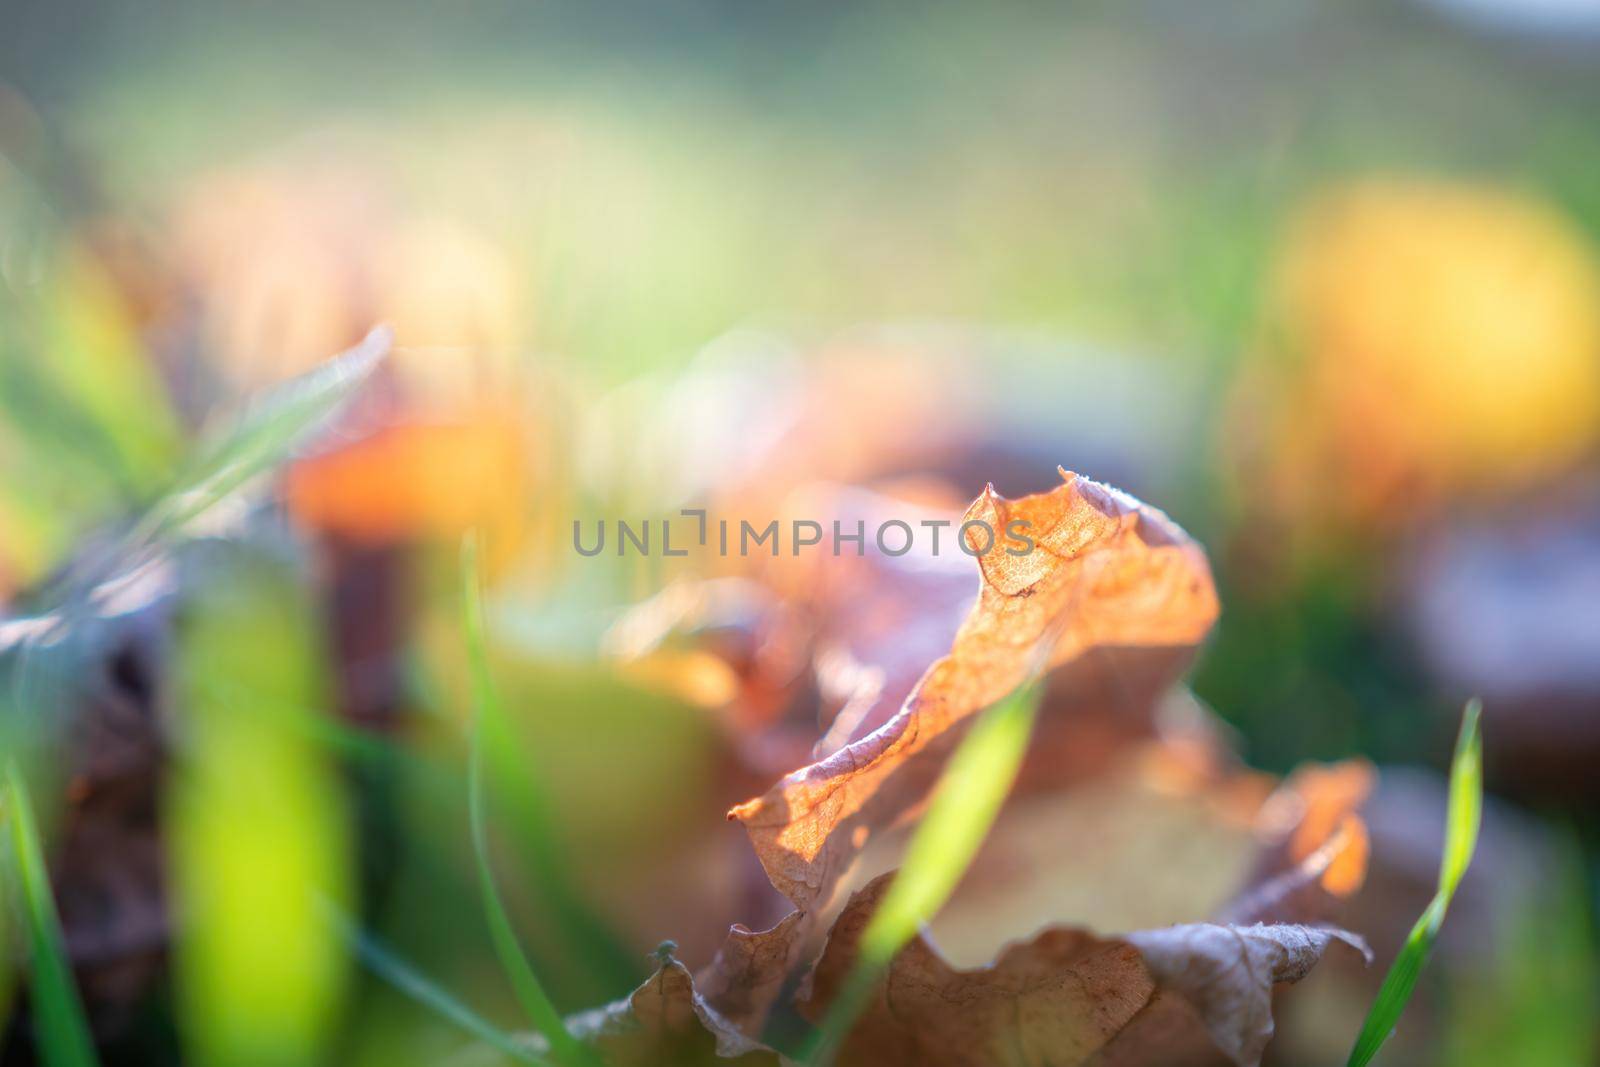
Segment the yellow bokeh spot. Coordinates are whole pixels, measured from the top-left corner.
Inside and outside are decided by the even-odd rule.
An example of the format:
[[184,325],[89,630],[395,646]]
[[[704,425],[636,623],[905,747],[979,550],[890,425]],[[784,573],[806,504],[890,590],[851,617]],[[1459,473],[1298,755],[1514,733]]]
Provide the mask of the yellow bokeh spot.
[[1300,217],[1287,247],[1278,281],[1278,310],[1291,350],[1303,358],[1278,404],[1281,436],[1274,444],[1282,456],[1301,458],[1314,467],[1295,474],[1340,477],[1340,488],[1359,507],[1380,507],[1413,492],[1454,494],[1510,488],[1559,471],[1582,456],[1600,438],[1600,270],[1580,234],[1547,205],[1509,190],[1436,181],[1370,180],[1325,195]]

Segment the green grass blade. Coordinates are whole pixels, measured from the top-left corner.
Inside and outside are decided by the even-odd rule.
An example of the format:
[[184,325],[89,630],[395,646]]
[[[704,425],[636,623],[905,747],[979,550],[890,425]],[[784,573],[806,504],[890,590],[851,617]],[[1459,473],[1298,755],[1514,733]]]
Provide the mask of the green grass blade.
[[324,425],[374,370],[392,343],[388,329],[380,328],[351,350],[294,379],[264,393],[248,406],[231,427],[204,446],[177,486],[152,507],[136,529],[135,542],[168,535],[192,522],[251,480],[275,467],[308,435]]
[[277,707],[327,707],[331,681],[317,630],[315,600],[285,562],[230,544],[215,544],[193,562],[206,580],[194,583],[175,622],[171,651],[174,706],[181,710],[181,745],[164,783],[162,813],[172,900],[184,919],[171,945],[174,1019],[186,1058],[200,1063],[244,1063],[262,1067],[318,1062],[335,1039],[349,988],[349,961],[340,946],[323,935],[316,922],[318,899],[348,900],[356,890],[350,798],[331,754],[273,713]]
[[1482,794],[1482,744],[1479,723],[1482,705],[1475,699],[1466,706],[1451,768],[1444,846],[1437,893],[1414,926],[1383,983],[1349,1057],[1347,1067],[1364,1067],[1369,1064],[1393,1031],[1410,998],[1442,925],[1450,902],[1473,856],[1481,820]]
[[1472,858],[1480,829],[1483,787],[1482,780],[1482,743],[1480,727],[1481,704],[1475,700],[1466,705],[1453,759],[1449,786],[1446,833],[1439,878],[1439,891],[1446,901],[1453,895]]
[[521,947],[500,896],[490,862],[483,766],[485,732],[491,722],[503,721],[503,715],[488,664],[481,581],[476,540],[469,538],[463,547],[462,566],[463,602],[472,691],[471,750],[469,760],[469,820],[485,913],[494,947],[522,1006],[537,1029],[545,1037],[555,1058],[563,1064],[597,1065],[599,1057],[573,1037],[553,1005]]
[[356,957],[373,973],[410,999],[425,1007],[467,1034],[519,1061],[542,1067],[549,1067],[547,1061],[483,1018],[400,956],[375,936],[361,931],[330,903],[324,906],[325,916]]
[[38,1027],[40,1051],[48,1067],[90,1067],[97,1062],[82,1003],[72,977],[56,907],[51,892],[41,841],[28,789],[16,764],[10,763],[5,770],[4,805],[10,827],[15,862],[30,944],[32,1003]]
[[830,1061],[894,957],[949,898],[980,847],[1016,779],[1036,717],[1040,694],[1037,681],[1026,684],[981,714],[948,762],[924,817],[909,842],[903,864],[862,935],[858,962],[801,1057],[814,1065]]
[[0,788],[0,1033],[7,1032],[11,1017],[20,954],[16,942],[17,935],[12,922],[12,910],[9,906],[7,887],[12,865],[7,858],[11,853],[8,843],[7,817],[4,805],[3,788]]

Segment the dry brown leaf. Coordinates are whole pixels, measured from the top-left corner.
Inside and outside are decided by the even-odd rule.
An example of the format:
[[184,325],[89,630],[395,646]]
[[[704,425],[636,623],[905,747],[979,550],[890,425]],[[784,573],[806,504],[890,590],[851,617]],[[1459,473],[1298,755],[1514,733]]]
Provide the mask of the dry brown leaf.
[[1371,959],[1371,952],[1361,937],[1336,928],[1285,924],[1241,926],[1199,923],[1128,934],[1125,938],[1137,948],[1160,986],[1182,996],[1196,1009],[1213,1043],[1240,1067],[1256,1067],[1273,1032],[1271,1001],[1273,985],[1300,981],[1317,964],[1330,944],[1343,942]]
[[1230,1060],[1211,1042],[1199,1012],[1191,1002],[1176,992],[1158,987],[1148,1002],[1128,1025],[1084,1063],[1083,1067],[1228,1067]]
[[[969,557],[951,547],[954,526],[945,534],[944,555],[807,557],[777,560],[761,577],[787,611],[780,617],[752,609],[754,583],[698,594],[675,591],[616,632],[629,649],[659,648],[664,634],[688,619],[771,653],[736,659],[741,675],[766,679],[758,688],[762,712],[736,717],[767,724],[742,746],[747,754],[795,752],[824,732],[819,749],[844,748],[789,778],[766,797],[741,806],[767,878],[804,913],[760,934],[736,926],[716,960],[700,976],[709,1000],[748,1029],[757,1029],[803,942],[812,937],[836,880],[874,831],[913,813],[967,716],[1007,692],[1026,671],[1032,647],[1048,634],[1056,638],[1044,720],[1073,720],[1051,753],[1024,774],[1025,788],[1053,786],[1101,772],[1108,753],[1152,732],[1155,707],[1216,615],[1216,601],[1202,553],[1164,517],[1116,491],[1062,472],[1065,484],[1052,491],[1012,502],[987,492],[966,514],[1002,532],[1011,520],[1023,519],[1041,547],[1030,556],[986,555],[974,591]],[[886,516],[909,514],[907,505],[854,489],[807,490],[804,513],[833,514],[873,526]],[[771,681],[792,674],[797,644],[813,660],[810,739],[796,713],[774,720]],[[793,827],[769,824],[793,799],[799,806]],[[812,631],[793,637],[796,605]],[[797,835],[817,846],[789,851],[785,844]],[[785,863],[799,866],[798,876],[785,876]]]
[[[839,1064],[915,1063],[951,1067],[1036,1064],[1159,1067],[1212,1061],[1218,1051],[1239,1067],[1255,1067],[1272,1032],[1272,987],[1301,980],[1335,941],[1369,953],[1360,937],[1332,928],[1286,924],[1243,927],[1197,922],[1104,939],[1079,928],[1052,926],[1005,948],[990,966],[967,970],[953,968],[923,935],[915,938],[896,958],[839,1051]],[[827,945],[801,993],[800,1010],[807,1018],[818,1021],[856,965],[860,937],[893,877],[884,874],[853,895],[828,936]]]
[[[613,1067],[654,1067],[661,1064],[688,1067],[692,1065],[733,1063],[755,1067],[773,1067],[790,1062],[768,1047],[746,1037],[701,997],[687,968],[669,956],[663,959],[656,972],[627,998],[568,1019],[568,1028],[578,1039],[594,1046]],[[534,1040],[535,1051],[541,1050],[542,1041]]]
[[[926,937],[918,936],[899,954],[837,1055],[839,1064],[925,1064],[955,1067],[1034,1064],[1158,1067],[1215,1062],[1220,1053],[1239,1067],[1255,1067],[1272,1033],[1272,986],[1303,978],[1335,941],[1371,955],[1360,937],[1326,926],[1276,925],[1237,926],[1192,923],[1103,939],[1083,929],[1051,926],[1005,948],[992,965],[974,969],[954,969]],[[801,1013],[816,1022],[854,969],[861,935],[894,875],[882,875],[852,897],[827,937],[827,946],[802,990]]]
[[[1263,807],[1270,780],[1238,768],[1202,721],[1175,732],[1158,728],[1156,709],[1216,616],[1216,602],[1204,556],[1169,520],[1118,492],[1063,472],[1062,487],[1014,502],[986,492],[966,513],[998,530],[1022,518],[1040,548],[1029,556],[983,555],[976,603],[951,582],[950,559],[921,569],[879,556],[777,562],[763,580],[787,608],[800,607],[817,690],[822,758],[729,814],[745,823],[768,879],[799,909],[768,931],[735,927],[699,983],[725,1023],[755,1033],[812,935],[839,880],[873,835],[914,813],[967,719],[1021,682],[1040,643],[1051,642],[1045,723],[1060,725],[1065,747],[1050,745],[1016,800],[1093,780],[1114,791],[1135,783],[1153,802],[1166,798],[1239,845],[1235,878],[1248,870],[1252,820],[1265,811],[1265,851],[1256,862],[1258,889],[1343,895],[1359,884],[1365,837],[1353,812],[1371,782],[1366,767],[1303,772]],[[1270,1037],[1270,992],[1275,981],[1296,979],[1338,934],[1311,927],[1235,927],[1198,923],[1109,942],[1082,931],[1048,926],[985,967],[962,971],[921,938],[898,956],[877,999],[845,1045],[842,1062],[1177,1064],[1215,1062],[1219,1049],[1241,1064]],[[887,878],[878,878],[845,905],[809,981],[803,1012],[822,1010],[853,964],[856,942]],[[1105,730],[1091,769],[1067,759],[1086,724],[1133,722],[1134,727]],[[980,888],[1014,894],[1039,878],[1020,860]],[[884,502],[849,490],[832,498],[838,513],[871,518]],[[991,937],[966,959],[988,959],[993,924],[960,940]],[[1136,878],[1155,886],[1163,861],[1151,859]],[[915,679],[914,674],[946,640],[950,651]],[[1130,945],[1137,938],[1154,957],[1148,967]],[[1239,947],[1232,959],[1215,947],[1219,937]],[[1025,931],[1063,911],[1046,907]],[[1078,853],[1098,849],[1092,826]],[[789,720],[766,718],[795,735],[792,707]],[[1265,974],[1260,990],[1239,979]],[[795,642],[789,640],[783,657],[795,663]],[[1213,902],[1228,892],[1224,871]]]
[[[968,510],[965,521],[984,521],[996,532],[1021,519],[1038,548],[1019,557],[997,550],[978,557],[981,579],[978,596],[946,656],[929,667],[902,706],[880,726],[819,762],[791,774],[763,796],[733,808],[729,816],[743,822],[772,884],[804,911],[819,903],[874,830],[904,815],[923,798],[938,772],[937,760],[916,760],[923,752],[947,752],[956,730],[979,710],[1001,698],[1026,678],[1038,644],[1052,640],[1048,663],[1091,675],[1095,690],[1118,689],[1152,698],[1176,678],[1215,619],[1218,606],[1204,554],[1170,519],[1115,490],[1063,471],[1063,486],[1011,502],[987,490]],[[970,546],[981,547],[980,533],[974,529]],[[876,709],[867,710],[861,720],[874,722]]]
[[795,910],[769,930],[753,931],[740,924],[734,924],[710,965],[697,974],[706,1001],[715,1006],[722,1017],[745,1033],[759,1031],[787,976],[796,966],[806,930],[806,914]]
[[[956,967],[977,967],[992,960],[997,943],[1026,938],[1066,916],[1097,929],[1136,929],[1221,915],[1218,922],[1309,922],[1333,918],[1338,900],[1324,885],[1324,876],[1343,857],[1364,861],[1366,833],[1359,816],[1329,804],[1336,795],[1359,804],[1360,792],[1328,787],[1370,779],[1366,764],[1303,767],[1269,798],[1271,778],[1241,768],[1197,722],[1171,722],[1173,706],[1199,711],[1185,701],[1173,700],[1163,715],[1163,735],[1158,741],[1130,744],[1095,777],[1065,790],[1023,792],[1011,798],[950,903],[929,924],[943,960]],[[779,929],[753,934],[737,927],[722,955],[699,978],[709,1000],[748,1032],[756,1032],[810,925],[827,918],[796,912]],[[1216,1063],[1198,1013],[1182,1000],[1145,1009],[1139,1025],[1118,1038],[1106,1063]],[[898,832],[874,840],[847,881],[859,884],[892,867],[903,843]],[[1309,824],[1331,814],[1344,820],[1311,855],[1296,863],[1288,846]]]
[[[1154,990],[1153,980],[1135,950],[1125,942],[1102,940],[1080,929],[1052,928],[1025,942],[1009,946],[990,966],[966,971],[953,968],[924,937],[916,937],[894,960],[884,980],[838,1053],[839,1066],[920,1063],[931,1067],[993,1067],[1042,1063],[1079,1064],[1116,1034],[1142,1009]],[[816,1022],[855,966],[860,937],[893,877],[885,874],[853,896],[830,933],[826,947],[802,991],[801,1013]]]

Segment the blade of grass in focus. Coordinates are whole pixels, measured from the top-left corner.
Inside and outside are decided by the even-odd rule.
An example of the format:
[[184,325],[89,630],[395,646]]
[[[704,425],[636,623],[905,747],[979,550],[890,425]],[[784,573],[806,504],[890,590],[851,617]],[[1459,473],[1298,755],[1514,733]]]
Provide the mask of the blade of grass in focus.
[[547,1067],[548,1062],[484,1019],[400,956],[374,935],[361,931],[341,912],[329,902],[324,902],[323,914],[360,961],[372,972],[400,992],[475,1038],[521,1062]]
[[31,960],[32,1003],[38,1028],[38,1040],[43,1061],[51,1067],[86,1067],[97,1062],[78,991],[74,985],[60,925],[47,874],[40,837],[26,783],[14,762],[5,769],[4,810],[11,833],[16,873],[27,926]]
[[1366,1067],[1388,1039],[1406,1006],[1439,933],[1450,902],[1472,858],[1478,837],[1482,803],[1482,745],[1479,724],[1482,705],[1475,699],[1466,705],[1451,768],[1444,846],[1436,894],[1411,931],[1383,983],[1349,1057],[1347,1067]]
[[504,718],[488,665],[477,539],[469,537],[462,547],[462,586],[464,621],[472,689],[472,716],[469,765],[469,821],[486,917],[494,947],[526,1014],[549,1043],[554,1058],[565,1064],[598,1065],[598,1056],[571,1036],[523,951],[498,891],[490,861],[484,790],[483,754],[487,725],[502,723]]
[[949,898],[983,842],[1015,780],[1031,735],[1040,697],[1039,683],[1034,679],[982,713],[951,758],[937,786],[930,805],[908,845],[904,862],[862,935],[858,962],[802,1054],[802,1061],[812,1064],[829,1063],[895,956]]

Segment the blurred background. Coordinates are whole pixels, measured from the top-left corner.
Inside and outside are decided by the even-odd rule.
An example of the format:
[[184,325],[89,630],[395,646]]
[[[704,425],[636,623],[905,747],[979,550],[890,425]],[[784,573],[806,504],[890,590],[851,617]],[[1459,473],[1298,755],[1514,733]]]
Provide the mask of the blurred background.
[[[1379,766],[1371,877],[1351,919],[1387,960],[1431,893],[1445,808],[1440,775],[1464,698],[1483,696],[1490,805],[1479,855],[1390,1063],[1535,1066],[1596,1063],[1600,690],[1600,9],[1582,0],[1396,0],[1026,5],[770,5],[681,0],[613,7],[528,3],[273,5],[5,1],[0,19],[0,600],[5,604],[6,743],[36,787],[69,951],[104,1062],[439,1062],[470,1042],[360,965],[390,950],[499,1025],[525,1029],[490,947],[465,819],[468,680],[457,569],[463,534],[483,537],[494,667],[512,722],[490,756],[501,885],[558,1007],[573,1011],[626,994],[665,937],[698,966],[731,920],[752,921],[743,834],[720,814],[776,777],[742,756],[727,710],[742,679],[697,660],[653,672],[605,654],[621,611],[668,586],[667,561],[576,556],[572,519],[657,518],[711,500],[750,510],[814,478],[877,485],[916,476],[968,500],[989,481],[1011,496],[1052,486],[1057,463],[1127,489],[1172,515],[1211,553],[1224,611],[1191,681],[1250,765],[1281,775],[1305,760],[1364,755]],[[393,326],[397,347],[334,428],[271,475],[266,493],[225,501],[157,567],[122,568],[118,548],[260,393],[355,345],[376,322]],[[1342,1063],[1383,966],[1318,976],[1283,1014],[1273,1063]],[[39,1027],[15,967],[0,967],[1,1062],[33,1062]],[[1118,891],[1083,870],[1073,921],[1115,930]],[[117,596],[53,630],[31,624],[109,575]]]

